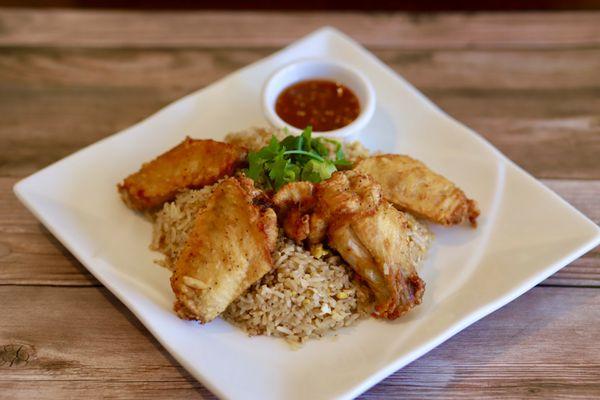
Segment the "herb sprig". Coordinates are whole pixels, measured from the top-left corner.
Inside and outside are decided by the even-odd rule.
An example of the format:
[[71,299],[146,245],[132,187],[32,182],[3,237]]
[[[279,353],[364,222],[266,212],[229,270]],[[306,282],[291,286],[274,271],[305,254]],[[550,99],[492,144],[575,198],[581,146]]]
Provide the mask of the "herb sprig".
[[[312,138],[312,127],[308,126],[299,136],[289,135],[279,142],[274,136],[270,139],[269,144],[258,151],[249,153],[248,158],[250,164],[246,174],[260,185],[268,189],[278,189],[285,183],[303,180],[317,183],[328,178],[340,168],[352,165],[344,156],[341,143],[333,139],[321,138]],[[330,151],[327,142],[335,146],[334,157],[330,157]]]

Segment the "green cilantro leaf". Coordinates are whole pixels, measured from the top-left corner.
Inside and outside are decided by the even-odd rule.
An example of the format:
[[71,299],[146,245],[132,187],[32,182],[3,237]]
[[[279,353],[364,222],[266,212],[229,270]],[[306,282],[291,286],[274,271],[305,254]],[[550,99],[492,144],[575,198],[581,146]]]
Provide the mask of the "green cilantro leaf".
[[285,148],[287,150],[301,150],[302,148],[297,146],[302,143],[301,142],[302,138],[301,136],[297,136],[289,135],[280,142],[281,146]]
[[300,136],[303,138],[303,148],[307,151],[311,151],[312,149],[312,126],[308,125],[304,130]]
[[276,190],[280,188],[283,184],[296,181],[298,176],[299,168],[297,165],[291,163],[291,160],[284,157],[284,152],[282,151],[277,155],[269,165],[269,176],[273,181],[273,185]]
[[302,170],[301,179],[312,182],[317,183],[327,179],[336,171],[335,165],[329,160],[322,162],[313,159],[307,162],[304,166]]
[[[352,164],[344,158],[341,142],[325,138],[312,138],[312,129],[309,125],[299,136],[288,135],[280,142],[273,136],[267,145],[256,152],[250,152],[248,156],[249,165],[246,174],[260,186],[267,189],[278,189],[284,184],[300,180],[304,180],[317,183],[329,178],[339,167],[346,167]],[[334,154],[332,155],[326,143],[332,143],[335,147]]]

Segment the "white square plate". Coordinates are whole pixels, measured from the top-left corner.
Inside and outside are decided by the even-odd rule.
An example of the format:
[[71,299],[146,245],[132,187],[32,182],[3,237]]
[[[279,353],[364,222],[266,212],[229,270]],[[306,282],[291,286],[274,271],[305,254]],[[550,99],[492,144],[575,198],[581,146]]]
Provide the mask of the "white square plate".
[[[14,189],[19,198],[80,261],[135,314],[170,353],[205,386],[222,398],[291,399],[352,398],[481,318],[504,305],[600,243],[600,229],[580,213],[511,162],[477,134],[448,116],[371,54],[343,34],[326,27],[280,51],[170,105],[136,125],[84,149],[19,182]],[[151,238],[151,224],[123,206],[114,185],[145,162],[181,141],[186,136],[221,139],[227,132],[266,124],[260,106],[260,89],[266,78],[278,67],[299,58],[328,56],[363,70],[375,87],[378,101],[374,117],[364,132],[363,141],[369,148],[410,154],[456,182],[470,196],[478,200],[482,210],[479,228],[434,228],[437,237],[420,275],[428,284],[422,305],[394,323],[371,319],[340,331],[335,337],[312,341],[294,352],[283,340],[264,337],[249,337],[220,319],[204,326],[178,319],[172,311],[173,297],[169,284],[169,272],[152,264],[159,255],[147,249]]]

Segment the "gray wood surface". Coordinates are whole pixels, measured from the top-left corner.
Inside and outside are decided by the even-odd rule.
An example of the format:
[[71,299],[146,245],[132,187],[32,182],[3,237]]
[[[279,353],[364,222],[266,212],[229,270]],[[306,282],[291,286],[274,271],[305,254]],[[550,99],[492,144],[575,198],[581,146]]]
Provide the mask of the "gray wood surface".
[[[17,180],[73,152],[142,119],[172,101],[265,56],[322,25],[334,25],[358,40],[452,115],[479,132],[503,152],[598,223],[600,218],[600,13],[446,14],[419,16],[403,14],[220,13],[210,12],[163,13],[0,10],[0,314],[0,398],[211,398],[210,394],[170,357],[122,304],[97,282],[18,202],[10,189]],[[582,398],[600,397],[600,249],[595,249],[511,304],[479,322],[368,391],[363,398],[479,398],[483,397]]]

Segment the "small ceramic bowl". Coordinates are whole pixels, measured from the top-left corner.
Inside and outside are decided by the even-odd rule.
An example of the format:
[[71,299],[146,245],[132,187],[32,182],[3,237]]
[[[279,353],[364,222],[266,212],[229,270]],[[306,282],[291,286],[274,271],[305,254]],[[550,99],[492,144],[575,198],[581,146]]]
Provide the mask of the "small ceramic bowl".
[[280,93],[286,88],[298,82],[313,79],[325,79],[341,83],[352,90],[358,98],[361,110],[357,118],[349,124],[339,129],[322,132],[312,132],[316,136],[324,136],[334,138],[355,138],[372,118],[375,108],[375,93],[371,84],[363,74],[354,68],[326,59],[304,59],[289,64],[281,68],[271,75],[263,87],[262,96],[262,103],[264,112],[269,122],[277,128],[286,127],[292,134],[299,134],[303,130],[290,125],[279,117],[275,110],[275,104]]

